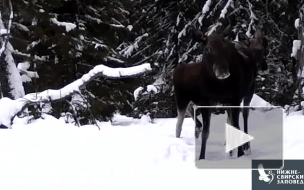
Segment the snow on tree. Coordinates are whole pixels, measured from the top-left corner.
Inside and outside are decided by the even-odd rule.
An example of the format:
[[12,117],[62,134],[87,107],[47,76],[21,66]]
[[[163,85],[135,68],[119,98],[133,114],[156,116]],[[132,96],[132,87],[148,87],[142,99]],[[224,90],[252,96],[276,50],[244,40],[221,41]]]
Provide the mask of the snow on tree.
[[22,97],[15,100],[12,100],[8,98],[4,98],[0,99],[0,107],[5,107],[8,109],[0,109],[0,125],[4,125],[7,127],[11,127],[14,117],[28,107],[28,106],[43,103],[49,103],[55,101],[59,101],[64,99],[76,93],[80,93],[81,89],[95,78],[100,76],[104,76],[108,78],[113,78],[117,79],[122,78],[129,77],[142,74],[148,71],[152,71],[149,62],[144,64],[127,68],[110,68],[103,65],[99,65],[95,67],[88,73],[84,75],[79,79],[71,83],[60,89],[56,90],[49,89],[42,92],[36,93],[29,93]]
[[18,70],[14,59],[12,55],[12,53],[14,50],[10,42],[9,43],[10,31],[14,14],[12,4],[10,0],[8,0],[9,14],[8,23],[6,28],[3,21],[2,13],[0,11],[0,25],[1,35],[0,62],[0,69],[1,73],[0,78],[0,89],[1,97],[8,97],[14,99],[15,99],[19,98],[23,96],[25,92],[22,84],[22,80]]
[[304,98],[303,94],[304,90],[303,88],[304,86],[304,82],[303,80],[304,76],[303,71],[304,59],[303,55],[304,55],[303,49],[304,37],[304,33],[303,35],[304,30],[303,26],[304,22],[304,7],[302,6],[299,10],[299,18],[295,19],[294,26],[298,34],[298,39],[294,39],[292,45],[291,53],[290,55],[296,63],[297,67],[296,69],[297,81],[296,86],[297,84],[297,90],[296,88],[294,96],[296,99],[296,104],[291,105],[293,106],[297,106],[300,110],[302,106],[302,110],[303,109],[302,104]]
[[[47,89],[57,89],[70,83],[89,71],[94,67],[101,63],[106,66],[115,68],[120,67],[122,68],[144,64],[150,60],[135,59],[120,54],[118,49],[121,44],[130,44],[134,43],[137,36],[137,26],[133,26],[135,21],[130,19],[133,13],[132,6],[138,2],[126,1],[87,1],[81,0],[76,3],[72,1],[38,1],[32,2],[31,9],[23,9],[28,6],[28,2],[20,1],[16,2],[16,8],[15,17],[13,25],[12,43],[15,48],[13,53],[20,64],[19,69],[21,73],[23,81],[29,81],[23,84],[27,92],[36,92],[43,91]],[[131,93],[136,86],[140,85],[140,81],[135,76],[128,79],[116,80],[95,79],[85,88],[81,92],[83,100],[87,105],[89,114],[99,119],[108,119],[115,110],[120,109],[132,110],[131,104],[127,101],[133,100]],[[51,103],[52,109],[48,109],[53,114],[59,117],[61,112],[70,111],[70,104],[76,103],[72,101],[68,103]],[[134,48],[134,56],[141,55],[141,42],[138,41],[139,49]],[[27,70],[21,69],[23,63],[27,63]]]
[[27,62],[24,62],[18,63],[17,69],[18,67],[20,74],[21,72],[21,77],[23,82],[31,82],[32,80],[32,78],[39,78],[39,76],[37,72],[32,71],[28,71],[29,67],[30,67],[30,63],[26,61]]
[[[76,111],[80,124],[89,123],[94,119],[109,120],[117,111],[123,114],[136,117],[150,113],[150,117],[174,117],[176,113],[173,95],[172,74],[173,69],[180,64],[189,64],[202,61],[203,44],[197,43],[192,40],[191,32],[193,28],[199,29],[206,34],[210,34],[231,24],[232,30],[229,39],[242,41],[245,35],[252,37],[257,26],[263,25],[268,43],[266,55],[269,67],[268,72],[260,73],[257,79],[257,86],[256,93],[264,99],[275,105],[293,104],[297,99],[298,63],[291,57],[293,41],[295,39],[294,54],[298,47],[300,39],[292,36],[297,34],[294,27],[299,28],[301,23],[297,10],[302,6],[302,1],[273,1],[269,2],[248,0],[235,1],[231,0],[155,1],[146,0],[136,1],[129,0],[123,1],[115,0],[111,1],[85,0],[80,0],[76,2],[70,1],[14,1],[14,18],[9,42],[13,45],[12,53],[17,69],[20,73],[26,93],[42,92],[49,89],[59,89],[76,81],[95,67],[101,64],[110,68],[125,68],[150,63],[153,70],[147,74],[115,80],[107,78],[95,78],[85,87],[65,101],[49,103],[40,109],[57,117],[73,115]],[[7,26],[0,31],[2,37],[7,35]]]

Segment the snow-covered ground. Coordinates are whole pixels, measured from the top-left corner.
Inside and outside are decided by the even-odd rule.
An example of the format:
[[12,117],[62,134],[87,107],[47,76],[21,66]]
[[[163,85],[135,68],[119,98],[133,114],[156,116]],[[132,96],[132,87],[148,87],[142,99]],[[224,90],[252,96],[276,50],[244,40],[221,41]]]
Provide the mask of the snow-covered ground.
[[[96,126],[86,125],[79,128],[48,115],[44,115],[44,119],[39,119],[25,126],[24,119],[16,119],[11,130],[0,130],[0,189],[7,190],[21,190],[25,189],[38,190],[92,190],[99,189],[110,190],[131,189],[135,190],[176,189],[205,189],[210,190],[234,189],[251,190],[251,170],[241,169],[196,169],[194,162],[195,158],[194,123],[190,118],[185,119],[181,139],[174,138],[176,118],[166,119],[156,119],[154,124],[150,123],[144,116],[141,121],[117,115],[114,119],[115,126],[108,122],[100,123],[100,131]],[[299,113],[293,113],[284,118],[284,159],[304,159],[304,117]],[[207,159],[212,153],[224,148],[223,141],[215,142],[212,136],[225,132],[214,126],[209,137],[211,145],[207,147]],[[257,143],[253,144],[253,154],[264,145]],[[250,127],[250,133],[256,133],[255,127]],[[268,137],[274,136],[269,132]]]

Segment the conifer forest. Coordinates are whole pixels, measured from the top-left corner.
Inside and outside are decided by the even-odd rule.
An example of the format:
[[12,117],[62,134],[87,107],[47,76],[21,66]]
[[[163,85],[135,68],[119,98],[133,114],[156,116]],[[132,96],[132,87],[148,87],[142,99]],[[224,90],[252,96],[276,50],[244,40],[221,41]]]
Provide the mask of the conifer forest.
[[230,24],[232,28],[229,39],[240,40],[241,33],[251,38],[258,26],[262,26],[268,41],[266,53],[268,70],[258,73],[256,94],[271,104],[295,110],[303,109],[303,61],[303,17],[304,9],[302,0],[173,0],[11,0],[1,0],[0,29],[1,33],[0,44],[0,89],[1,97],[13,100],[23,99],[24,103],[16,113],[19,117],[26,114],[38,119],[42,113],[47,113],[57,118],[66,117],[79,124],[91,124],[97,121],[109,121],[115,113],[137,118],[147,114],[152,118],[161,118],[176,117],[176,107],[174,101],[172,79],[172,72],[179,64],[190,64],[201,60],[204,46],[192,39],[191,29],[196,28],[207,33],[222,29]]

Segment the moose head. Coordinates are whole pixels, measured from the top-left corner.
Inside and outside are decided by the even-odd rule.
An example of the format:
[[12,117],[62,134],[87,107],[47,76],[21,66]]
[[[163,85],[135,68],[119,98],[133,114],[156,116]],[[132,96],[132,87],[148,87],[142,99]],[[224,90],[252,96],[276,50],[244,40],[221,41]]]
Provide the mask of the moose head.
[[267,70],[268,68],[266,60],[266,49],[268,45],[268,42],[263,33],[263,29],[261,27],[256,29],[255,34],[253,38],[249,39],[247,35],[243,34],[242,37],[245,39],[244,42],[250,49],[252,53],[253,57],[257,63],[259,69],[263,71]]
[[229,34],[231,30],[231,26],[229,25],[221,32],[217,31],[208,36],[203,33],[202,31],[198,30],[193,30],[193,39],[198,42],[202,42],[205,46],[205,52],[204,57],[205,55],[208,61],[208,65],[212,70],[214,74],[217,79],[225,79],[229,77],[230,75],[229,66],[225,58],[225,52],[230,42],[226,38]]

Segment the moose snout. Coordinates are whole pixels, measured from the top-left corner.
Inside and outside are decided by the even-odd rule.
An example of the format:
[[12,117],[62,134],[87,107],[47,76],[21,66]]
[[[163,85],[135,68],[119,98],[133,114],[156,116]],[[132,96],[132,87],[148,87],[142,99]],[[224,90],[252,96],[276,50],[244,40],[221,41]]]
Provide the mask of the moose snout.
[[216,77],[217,78],[221,80],[228,78],[230,75],[229,69],[227,68],[222,68],[216,67],[214,64],[213,69],[213,71]]

